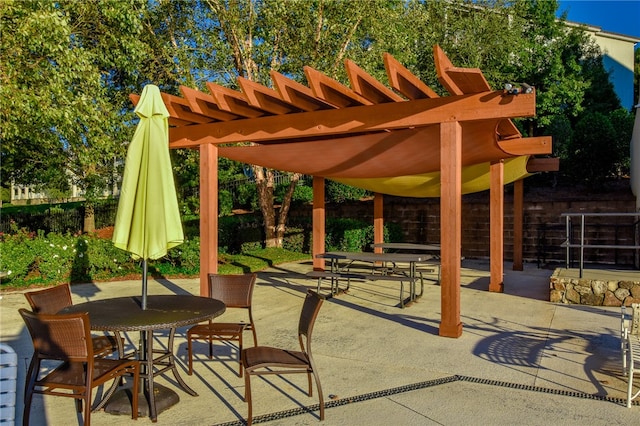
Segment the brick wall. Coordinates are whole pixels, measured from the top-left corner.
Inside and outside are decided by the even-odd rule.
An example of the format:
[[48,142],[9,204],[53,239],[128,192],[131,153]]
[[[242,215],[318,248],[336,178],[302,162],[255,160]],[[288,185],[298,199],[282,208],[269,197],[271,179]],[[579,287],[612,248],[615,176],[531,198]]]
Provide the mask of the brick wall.
[[[565,263],[565,249],[559,246],[566,240],[565,219],[561,217],[561,213],[626,213],[635,211],[635,198],[631,192],[628,183],[613,187],[609,191],[597,193],[574,190],[547,189],[543,190],[527,189],[525,184],[523,227],[523,257],[526,262]],[[438,243],[440,239],[440,208],[439,199],[417,199],[386,196],[384,206],[385,222],[396,222],[402,226],[405,242],[425,243]],[[471,258],[489,258],[489,193],[485,192],[462,196],[462,255]],[[595,244],[634,244],[633,217],[623,218],[604,218],[600,221],[589,219],[586,236],[589,241]],[[373,221],[373,200],[338,204],[327,204],[327,217],[350,217]],[[585,253],[585,261],[603,264],[634,265],[634,250],[588,249]],[[510,185],[505,189],[504,222],[504,260],[513,260],[513,197]],[[578,238],[579,226],[574,226],[574,238]],[[579,259],[577,250],[571,255],[574,260]],[[299,211],[293,214],[306,214]]]

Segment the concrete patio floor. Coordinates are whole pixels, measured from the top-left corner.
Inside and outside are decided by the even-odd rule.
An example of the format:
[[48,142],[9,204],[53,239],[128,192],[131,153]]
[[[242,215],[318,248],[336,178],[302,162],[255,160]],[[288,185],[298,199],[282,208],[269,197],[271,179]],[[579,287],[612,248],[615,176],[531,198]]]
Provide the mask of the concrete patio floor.
[[[439,337],[440,307],[440,287],[427,281],[423,297],[409,307],[398,308],[398,282],[352,282],[349,292],[327,300],[320,311],[313,335],[313,352],[322,382],[326,405],[325,422],[319,423],[317,411],[307,409],[318,403],[315,395],[307,398],[305,376],[257,378],[253,382],[254,422],[275,425],[468,425],[518,424],[523,425],[576,425],[635,424],[640,418],[640,404],[625,408],[626,378],[622,376],[619,335],[619,308],[551,304],[548,300],[550,271],[525,263],[525,271],[511,271],[511,264],[505,264],[504,293],[488,293],[488,261],[464,260],[462,272],[461,307],[463,334],[457,339]],[[175,346],[183,379],[200,395],[195,398],[178,389],[171,374],[157,381],[177,391],[181,402],[158,415],[158,425],[194,425],[243,424],[247,411],[243,398],[245,381],[237,376],[236,352],[229,345],[217,344],[212,361],[207,358],[204,343],[195,344],[194,375],[186,375],[186,327],[177,331]],[[306,289],[316,287],[316,282],[303,277],[312,268],[309,262],[283,264],[260,273],[254,294],[254,312],[259,344],[297,349],[297,319]],[[31,342],[17,309],[28,306],[22,292],[1,294],[1,340],[14,348],[19,357],[16,424],[21,424],[25,373],[32,351]],[[34,425],[58,425],[81,424],[72,399],[35,396],[30,417]],[[73,285],[74,303],[101,298],[140,294],[141,284],[137,281]],[[199,284],[194,278],[149,281],[149,294],[198,294]],[[129,417],[97,412],[92,414],[93,425],[148,424],[149,418],[139,418],[135,424]],[[160,332],[156,345],[167,345]],[[128,336],[133,342],[135,333]]]

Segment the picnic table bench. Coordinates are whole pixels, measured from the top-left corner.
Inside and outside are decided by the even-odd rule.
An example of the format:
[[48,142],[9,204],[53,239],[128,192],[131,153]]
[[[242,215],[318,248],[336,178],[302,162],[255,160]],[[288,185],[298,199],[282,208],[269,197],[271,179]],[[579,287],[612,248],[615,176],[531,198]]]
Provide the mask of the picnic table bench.
[[[351,279],[369,280],[373,281],[380,280],[400,282],[400,307],[404,308],[406,304],[404,297],[404,283],[409,282],[409,295],[408,302],[413,302],[424,293],[421,280],[421,292],[417,294],[415,284],[417,280],[415,264],[429,260],[431,256],[422,254],[394,253],[338,252],[319,253],[316,257],[331,260],[331,271],[312,271],[308,276],[318,279],[318,290],[320,287],[323,279],[331,279],[331,292],[336,295],[339,291],[339,280],[346,279],[348,288]],[[350,269],[355,262],[363,262],[371,265],[371,273],[365,272],[354,272]],[[409,267],[402,271],[396,268],[386,266],[390,264],[394,265],[398,263],[408,263]],[[340,259],[349,262],[342,268],[339,263]]]

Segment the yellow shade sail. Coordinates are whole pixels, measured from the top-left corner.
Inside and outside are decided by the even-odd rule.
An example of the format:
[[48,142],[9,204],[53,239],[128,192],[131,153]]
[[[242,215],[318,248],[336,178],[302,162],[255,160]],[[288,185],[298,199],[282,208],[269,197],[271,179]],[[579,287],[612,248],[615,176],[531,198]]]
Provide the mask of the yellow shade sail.
[[[440,172],[432,172],[423,174],[382,178],[356,179],[334,178],[332,180],[374,192],[396,196],[421,198],[434,197],[440,197]],[[487,190],[490,186],[489,162],[462,167],[462,193],[467,194]],[[504,160],[504,182],[507,184],[521,179],[530,175],[526,168],[529,156],[520,156]]]

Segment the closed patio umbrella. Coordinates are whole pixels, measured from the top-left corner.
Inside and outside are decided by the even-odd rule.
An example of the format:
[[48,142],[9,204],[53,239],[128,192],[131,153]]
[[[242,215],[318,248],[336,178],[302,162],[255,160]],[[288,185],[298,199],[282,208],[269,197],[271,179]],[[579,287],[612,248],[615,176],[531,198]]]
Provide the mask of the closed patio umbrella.
[[165,255],[169,249],[183,243],[184,239],[168,146],[168,121],[169,113],[164,104],[158,87],[154,85],[146,85],[143,90],[135,111],[140,120],[128,149],[119,202],[112,241],[115,246],[131,253],[133,259],[142,259],[142,308],[146,310],[147,288],[147,260],[160,258]]

